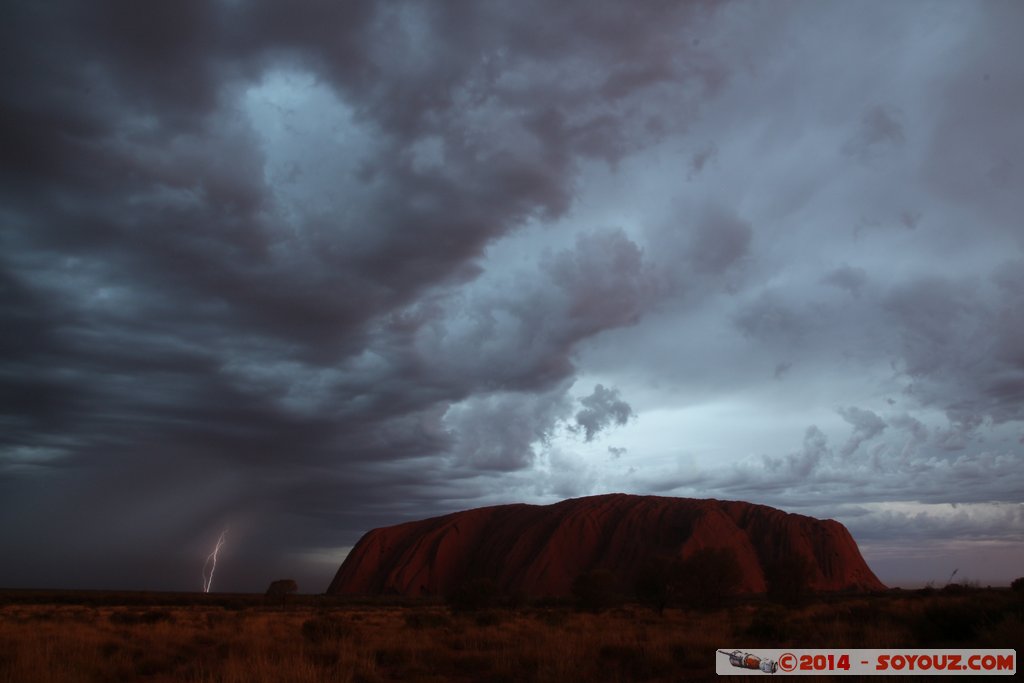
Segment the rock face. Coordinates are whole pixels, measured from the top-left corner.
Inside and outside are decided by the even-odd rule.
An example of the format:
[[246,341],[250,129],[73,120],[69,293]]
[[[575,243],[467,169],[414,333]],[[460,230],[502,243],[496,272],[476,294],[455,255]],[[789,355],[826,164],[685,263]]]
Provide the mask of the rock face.
[[767,506],[731,501],[613,494],[566,500],[549,506],[517,504],[480,508],[373,530],[364,535],[342,564],[328,590],[328,594],[356,595],[389,594],[408,596],[445,595],[471,578],[492,578],[503,591],[535,597],[570,595],[573,581],[581,574],[597,568],[609,570],[629,587],[644,563],[657,556],[688,557],[703,547],[726,547],[734,552],[741,570],[740,593],[757,593],[766,591],[765,568],[785,557],[799,555],[811,563],[810,589],[822,591],[848,590],[871,591],[885,588],[865,563],[853,538],[840,522],[792,514]]

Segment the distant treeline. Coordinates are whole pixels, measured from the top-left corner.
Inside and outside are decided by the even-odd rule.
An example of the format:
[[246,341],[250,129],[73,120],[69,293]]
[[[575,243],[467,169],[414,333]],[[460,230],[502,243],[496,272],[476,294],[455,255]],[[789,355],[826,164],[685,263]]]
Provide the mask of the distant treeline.
[[[241,609],[263,607],[268,603],[264,593],[220,593],[149,591],[63,590],[49,589],[0,589],[0,605],[36,605],[40,604],[98,606],[216,606],[228,609]],[[352,606],[396,606],[441,604],[441,598],[408,599],[396,596],[370,596],[366,597],[332,596],[320,594],[293,594],[288,597],[288,605],[326,608]]]

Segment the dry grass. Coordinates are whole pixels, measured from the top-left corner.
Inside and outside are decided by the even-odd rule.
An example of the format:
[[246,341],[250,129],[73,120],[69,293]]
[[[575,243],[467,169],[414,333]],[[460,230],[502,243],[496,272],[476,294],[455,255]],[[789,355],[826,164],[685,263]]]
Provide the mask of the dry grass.
[[714,652],[716,648],[797,647],[1011,647],[1024,637],[1021,599],[1008,591],[976,591],[954,595],[893,594],[821,601],[790,609],[755,601],[708,613],[669,609],[662,617],[643,607],[626,606],[596,614],[575,612],[567,608],[528,608],[452,614],[441,605],[397,606],[295,604],[282,610],[253,603],[228,609],[216,604],[181,601],[114,604],[68,604],[68,600],[20,601],[7,595],[0,604],[0,683],[144,681],[192,681],[202,683],[433,681],[551,681],[673,681],[689,678],[714,679]]

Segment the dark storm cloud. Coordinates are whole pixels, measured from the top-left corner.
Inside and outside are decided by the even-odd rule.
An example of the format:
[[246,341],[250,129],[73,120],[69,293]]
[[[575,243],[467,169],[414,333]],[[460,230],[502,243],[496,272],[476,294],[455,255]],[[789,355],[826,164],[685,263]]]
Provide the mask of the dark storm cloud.
[[713,144],[694,153],[690,161],[691,178],[700,173],[709,162],[712,161],[717,153],[717,149]]
[[593,440],[599,432],[613,425],[625,425],[635,414],[631,406],[620,398],[619,390],[612,388],[607,388],[598,383],[591,394],[580,399],[583,409],[576,413],[575,419],[577,426],[584,431],[585,439],[589,441]]
[[973,314],[970,292],[947,279],[936,276],[931,276],[900,284],[891,291],[884,304],[900,323],[905,343],[903,358],[908,364],[906,370],[910,375],[927,375],[949,360],[950,352],[958,350],[961,346],[956,336],[963,334],[964,324]]
[[1024,308],[1019,303],[1019,297],[1024,288],[1024,261],[1015,261],[1003,264],[993,273],[993,280],[998,289],[999,301],[994,310],[993,330],[995,335],[994,354],[996,360],[1005,366],[1005,371],[995,387],[990,387],[987,394],[1008,403],[1015,401],[1019,404],[1024,398]]
[[811,425],[806,431],[801,451],[787,456],[783,459],[770,459],[765,462],[765,468],[769,471],[776,472],[784,468],[797,476],[806,477],[819,466],[822,460],[830,455],[827,445],[827,438],[818,427]]
[[781,362],[776,364],[773,375],[777,379],[782,379],[786,373],[792,369],[793,365],[791,362]]
[[929,130],[927,155],[923,168],[929,185],[959,207],[969,206],[978,211],[979,220],[987,230],[1006,232],[1019,246],[1024,246],[1024,234],[1015,218],[1024,206],[1024,197],[1008,188],[1020,184],[1024,139],[1019,130],[1019,114],[1024,108],[1024,72],[1019,63],[1017,47],[1011,37],[1022,18],[1022,8],[1013,2],[998,5],[998,11],[991,14],[985,13],[972,18],[972,28],[989,38],[983,43],[963,42],[962,59],[951,65],[951,76],[943,81],[937,98],[936,123]]
[[900,221],[907,229],[912,230],[916,229],[921,221],[923,214],[918,211],[903,210],[900,215]]
[[[966,448],[986,425],[1000,425],[1021,419],[1021,359],[1017,350],[1022,336],[1016,277],[1014,261],[997,265],[978,275],[937,274],[887,275],[888,284],[877,283],[862,269],[845,266],[825,272],[817,281],[831,287],[775,287],[748,294],[732,316],[738,332],[767,353],[788,354],[798,349],[806,354],[803,361],[831,364],[853,358],[884,359],[889,368],[887,374],[900,385],[902,398],[917,407],[943,411],[947,424],[936,437],[946,450]],[[843,418],[863,429],[851,437],[850,447],[878,435],[878,423],[858,413],[846,413]],[[832,286],[853,295],[843,301]]]
[[637,321],[656,293],[657,284],[640,248],[621,231],[613,230],[586,234],[578,238],[575,249],[561,252],[545,265],[552,280],[567,296],[567,316],[572,336],[578,339],[605,329],[627,325]]
[[822,278],[822,282],[838,287],[847,291],[855,297],[859,297],[863,288],[867,282],[867,276],[866,271],[862,268],[852,267],[848,265],[844,265],[828,273]]
[[898,113],[882,105],[876,105],[866,110],[863,114],[857,132],[843,145],[843,152],[849,155],[856,156],[863,160],[867,160],[880,155],[889,149],[903,144],[905,137],[903,124]]
[[[76,582],[132,582],[109,567],[145,568],[151,584],[181,587],[207,530],[240,516],[265,529],[258,537],[233,532],[236,552],[264,565],[289,548],[349,544],[369,525],[474,497],[473,488],[446,487],[444,479],[526,468],[558,421],[569,417],[574,351],[581,340],[639,320],[654,285],[641,249],[620,230],[595,230],[536,264],[528,287],[501,291],[486,281],[462,297],[455,288],[479,278],[484,247],[532,220],[555,220],[570,207],[581,162],[610,162],[683,126],[699,95],[721,85],[726,70],[677,32],[710,11],[697,3],[628,7],[616,3],[508,8],[500,3],[372,3],[180,2],[152,6],[109,0],[96,3],[12,3],[5,6],[2,33],[11,65],[2,78],[3,129],[0,301],[3,329],[1,486],[11,493],[27,480],[22,496],[4,496],[5,513],[48,505],[36,528],[55,540],[10,582],[59,582],[39,568],[64,556],[59,540],[69,533],[100,548]],[[266,577],[225,568],[224,581],[257,589]],[[111,520],[134,551],[104,546]],[[661,121],[651,102],[675,103],[680,119]],[[303,516],[304,537],[277,521],[283,515]],[[15,550],[31,542],[31,532],[4,531]],[[59,522],[74,509],[87,509],[71,529]],[[76,475],[36,477],[63,467]]]
[[[669,464],[632,458],[639,468],[630,481],[640,490],[742,498],[844,519],[843,504],[865,504],[867,522],[849,525],[857,532],[909,549],[920,537],[955,539],[987,558],[983,539],[1020,542],[1023,528],[1018,514],[974,515],[963,525],[926,510],[918,536],[916,508],[955,503],[1020,506],[1021,353],[1021,194],[1008,189],[1021,169],[1024,68],[1009,26],[1021,23],[1020,7],[1007,2],[984,12],[946,15],[942,34],[920,32],[923,5],[903,5],[910,13],[898,17],[893,4],[882,12],[804,13],[800,25],[817,28],[819,69],[787,47],[809,35],[786,22],[773,28],[785,50],[761,59],[750,78],[735,72],[728,103],[715,110],[695,133],[716,143],[715,161],[692,173],[693,143],[656,172],[683,176],[702,196],[673,191],[672,179],[657,186],[672,195],[667,211],[709,203],[731,207],[753,227],[753,237],[727,289],[693,276],[685,280],[689,310],[614,336],[614,344],[636,348],[632,365],[649,385],[671,385],[679,436],[712,419],[719,422],[665,456]],[[629,372],[611,373],[616,349],[611,341],[594,356],[599,370],[625,388]],[[729,430],[767,434],[766,440],[738,437],[733,450],[753,454],[737,462],[720,444]],[[679,243],[655,234],[647,252],[681,261]],[[871,57],[864,52],[864,36],[892,30],[881,42],[894,51]],[[843,412],[808,420],[807,412],[821,413],[823,397]],[[835,78],[842,64],[859,63],[858,76]],[[771,368],[793,363],[782,382],[772,381]],[[758,99],[745,98],[740,91],[760,88]],[[790,93],[793,106],[784,106],[778,93]],[[936,67],[917,70],[920,59]],[[777,418],[764,427],[766,412]],[[775,439],[784,428],[786,445]]]
[[[333,570],[299,558],[315,555],[328,565],[368,527],[513,498],[590,494],[613,468],[630,469],[610,487],[726,495],[809,508],[843,501],[1019,501],[1017,430],[1024,417],[1024,321],[1020,218],[1022,72],[1015,4],[921,12],[924,5],[806,6],[784,13],[753,3],[278,2],[267,0],[149,4],[103,1],[4,4],[0,33],[10,68],[0,74],[0,428],[0,511],[25,523],[0,529],[0,545],[25,562],[1,570],[0,583],[185,588],[224,524],[232,528],[223,585],[261,590],[269,578],[296,573],[303,590],[320,590]],[[656,452],[699,451],[690,441],[719,444],[723,468],[650,475]],[[728,426],[697,438],[685,419],[655,435],[643,431],[645,412],[670,414],[681,403]],[[751,410],[751,425],[797,425],[748,461],[728,461],[754,449],[734,441]],[[610,428],[631,440],[605,452],[597,437]],[[1007,521],[983,514],[964,529]],[[879,538],[894,531],[872,510]]]
[[920,510],[890,510],[872,511],[859,520],[856,515],[851,515],[851,527],[866,541],[889,538],[899,535],[902,529],[913,527],[918,538],[934,540],[956,538],[965,539],[1018,541],[1018,531],[1024,524],[1024,504],[998,504],[990,506],[959,506],[954,504],[940,508],[931,505]]
[[[479,391],[501,390],[544,391],[562,382],[574,373],[572,354],[581,341],[596,334],[635,323],[650,308],[656,285],[652,270],[639,247],[619,230],[589,232],[579,237],[573,247],[544,255],[538,267],[504,276],[483,277],[473,286],[429,314],[429,319],[417,331],[413,349],[424,364],[422,371],[431,386],[457,387],[476,384]],[[452,399],[463,397],[452,389]]]
[[906,414],[892,416],[888,421],[889,425],[899,429],[907,431],[911,439],[909,445],[918,445],[927,441],[929,437],[929,433],[925,424],[919,420]]
[[887,423],[872,411],[850,406],[838,410],[841,417],[854,428],[848,440],[840,450],[840,456],[848,457],[858,450],[861,445],[879,435],[886,429]]
[[[650,490],[681,495],[710,487],[736,499],[753,500],[790,509],[811,508],[865,500],[882,501],[902,501],[908,498],[923,504],[959,502],[1015,501],[1024,479],[1015,464],[1018,460],[1014,454],[983,450],[950,456],[942,451],[940,434],[927,438],[921,428],[907,421],[905,416],[895,416],[892,425],[912,430],[912,439],[899,444],[868,443],[862,423],[871,424],[869,431],[883,431],[887,423],[877,416],[864,416],[858,412],[849,435],[840,447],[835,447],[821,429],[813,425],[807,428],[801,449],[786,455],[746,459],[733,465],[661,481],[644,483]],[[1018,535],[1021,528],[1017,526],[1000,533]],[[907,488],[908,479],[913,482],[912,493]]]
[[913,280],[895,287],[881,304],[893,315],[899,335],[901,368],[913,381],[911,389],[919,401],[938,405],[946,411],[952,431],[960,434],[949,443],[970,435],[985,419],[1000,424],[1022,418],[1019,384],[1023,364],[1014,349],[1022,336],[1018,306],[1015,302],[1020,290],[1016,290],[1005,299],[1005,274],[1008,264],[996,268],[989,280],[1004,292],[1001,297],[976,281],[963,282],[937,277]]
[[731,212],[718,207],[709,209],[695,227],[689,253],[690,258],[696,270],[703,273],[720,273],[731,267],[747,254],[753,237],[753,231],[750,225]]
[[[734,496],[792,505],[820,505],[828,496],[851,501],[868,496],[884,500],[915,500],[934,504],[950,501],[1018,501],[1020,482],[1013,465],[1019,456],[989,435],[993,427],[1020,420],[1021,402],[1014,383],[1021,365],[1012,340],[1019,339],[1017,270],[1003,263],[984,280],[937,276],[899,278],[888,289],[864,288],[856,306],[831,308],[807,299],[807,291],[779,291],[763,294],[742,308],[735,321],[740,330],[761,344],[798,343],[802,349],[827,348],[826,340],[865,336],[851,346],[865,353],[891,352],[892,377],[906,383],[902,398],[917,410],[939,410],[945,422],[928,424],[908,413],[883,414],[854,405],[837,410],[850,432],[834,446],[818,426],[809,426],[801,450],[786,456],[771,456],[674,482],[683,491],[709,487],[724,489]],[[1018,537],[1020,524],[999,531],[998,523],[986,518],[975,521],[978,527],[989,525],[989,534]],[[851,274],[842,269],[829,273],[822,281],[845,285]],[[894,532],[892,527],[870,526],[872,538]],[[961,533],[940,520],[934,529]],[[881,320],[867,329],[863,321]]]
[[566,387],[557,387],[549,393],[542,395],[515,393],[495,393],[474,397],[462,403],[449,412],[447,421],[456,441],[452,452],[462,465],[479,470],[493,470],[506,471],[522,469],[532,464],[536,457],[535,444],[543,445],[549,440],[558,421],[567,417],[570,407],[565,395]]
[[764,290],[754,300],[742,306],[735,316],[735,324],[742,333],[751,338],[773,343],[791,343],[798,342],[811,332],[818,317],[803,304],[791,304],[780,292],[773,290]]
[[612,459],[617,459],[621,458],[625,454],[629,450],[623,447],[618,447],[608,446],[608,452]]

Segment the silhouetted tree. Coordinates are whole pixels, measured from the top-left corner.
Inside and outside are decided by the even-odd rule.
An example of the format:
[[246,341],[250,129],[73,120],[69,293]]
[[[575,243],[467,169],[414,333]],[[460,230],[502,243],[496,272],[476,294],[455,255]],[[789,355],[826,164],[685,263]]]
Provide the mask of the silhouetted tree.
[[290,579],[275,580],[270,584],[265,594],[265,599],[275,601],[279,599],[283,606],[289,594],[297,592],[297,585],[295,581]]
[[810,592],[810,585],[815,572],[810,560],[801,555],[791,553],[785,555],[769,565],[765,568],[767,587],[767,595],[769,599],[781,604],[793,606],[801,604]]
[[668,605],[675,591],[674,584],[677,580],[679,571],[678,564],[673,558],[666,556],[657,556],[648,560],[641,568],[637,576],[634,586],[635,594],[638,601],[655,609],[660,616]]
[[448,595],[447,602],[453,611],[471,611],[488,609],[498,606],[500,598],[500,591],[495,581],[487,578],[474,578],[465,582]]
[[1024,593],[1024,577],[1020,577],[1015,579],[1011,582],[1011,589],[1014,591]]
[[735,552],[727,548],[703,548],[678,563],[678,569],[670,585],[683,606],[701,609],[719,608],[736,590],[742,578]]
[[572,587],[572,592],[578,608],[590,611],[600,611],[616,604],[619,599],[616,589],[616,580],[614,574],[606,569],[595,569],[578,576],[574,581]]

